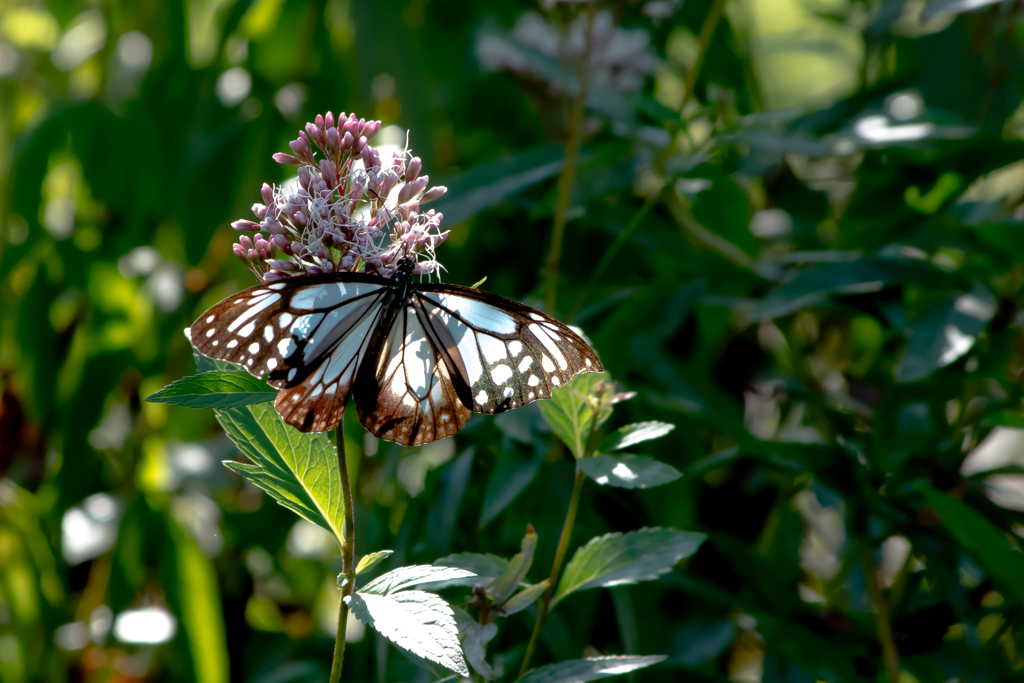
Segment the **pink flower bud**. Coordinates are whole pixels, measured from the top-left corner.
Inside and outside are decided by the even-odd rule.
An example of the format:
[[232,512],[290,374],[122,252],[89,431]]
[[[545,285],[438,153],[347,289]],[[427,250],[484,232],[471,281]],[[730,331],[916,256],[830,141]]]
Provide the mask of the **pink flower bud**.
[[352,148],[353,154],[360,154],[367,144],[367,141],[365,137],[359,137],[353,144]]
[[247,258],[250,260],[256,260],[260,258],[259,252],[255,249],[249,249],[247,252]]
[[360,137],[360,142],[364,145],[361,149],[361,155],[364,167],[368,170],[374,167],[373,158],[373,149],[369,145],[365,145],[365,138]]
[[285,272],[297,272],[300,270],[299,266],[292,261],[283,259],[269,260],[268,265],[274,270]]
[[329,129],[335,126],[335,120],[333,115],[329,110],[324,119],[324,126]]
[[431,201],[438,199],[446,194],[447,190],[446,186],[436,186],[429,189],[419,200],[419,204],[425,204]]
[[422,160],[418,157],[413,157],[409,162],[406,171],[405,183],[410,183],[416,180],[422,169]]
[[233,251],[236,256],[245,261],[245,249],[241,245],[237,243],[233,245]]
[[354,139],[358,138],[359,134],[359,123],[353,113],[345,122],[342,128],[343,132],[350,133],[352,134]]
[[269,206],[274,203],[273,189],[268,183],[263,183],[261,190],[261,196],[265,205]]
[[326,136],[328,147],[335,155],[340,149],[341,138],[337,128],[331,127],[327,131]]
[[404,204],[418,195],[425,189],[429,181],[429,176],[423,176],[418,178],[414,181],[403,186],[399,192],[398,199],[398,204]]
[[292,255],[292,248],[286,236],[282,234],[275,234],[271,240],[275,247],[288,255]]
[[243,235],[238,242],[243,250],[248,251],[252,249],[253,245],[251,239],[247,236]]
[[293,216],[293,220],[297,225],[306,226],[307,224],[307,219],[305,214],[301,210],[297,210]]
[[340,150],[343,152],[351,148],[354,142],[354,139],[351,132],[346,131],[343,136],[340,145]]
[[381,125],[381,121],[368,121],[365,125],[362,131],[362,135],[368,140],[372,139],[380,129]]
[[335,165],[328,159],[321,159],[319,165],[320,169],[328,188],[332,188],[337,185],[337,179]]
[[291,166],[301,166],[302,162],[300,159],[288,154],[282,153],[275,153],[273,156],[274,161],[281,164]]
[[321,114],[317,114],[314,119],[315,125],[319,128],[324,129],[324,118]]
[[286,279],[288,276],[284,273],[279,272],[272,270],[264,274],[262,277],[263,282],[268,284],[274,282],[280,281]]
[[[323,148],[325,145],[325,141],[322,130],[318,126],[308,122],[305,127],[305,131],[310,139],[320,147]],[[318,115],[319,122],[322,123],[322,117]]]
[[242,219],[244,220],[237,220],[231,224],[232,228],[238,231],[253,231],[259,229],[260,225],[254,222]]

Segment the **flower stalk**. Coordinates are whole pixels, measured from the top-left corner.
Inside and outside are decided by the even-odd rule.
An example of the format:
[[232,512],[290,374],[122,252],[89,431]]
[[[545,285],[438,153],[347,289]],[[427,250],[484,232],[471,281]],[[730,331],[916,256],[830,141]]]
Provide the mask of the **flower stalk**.
[[529,641],[519,675],[520,679],[529,669],[531,660],[548,614],[556,585],[568,548],[581,496],[582,489],[585,478],[583,471],[577,465],[572,495],[559,540],[548,586],[545,592],[535,625]]
[[890,608],[888,602],[883,595],[878,578],[878,569],[873,557],[871,549],[861,541],[859,549],[868,595],[874,609],[878,636],[882,650],[884,667],[890,683],[900,683],[900,669],[899,658],[890,622]]
[[340,683],[342,667],[344,658],[349,607],[345,599],[354,593],[356,578],[354,555],[355,534],[353,498],[345,450],[343,428],[343,423],[336,428],[336,445],[345,517],[343,531],[344,539],[342,554],[344,581],[342,586],[335,646],[329,683]]

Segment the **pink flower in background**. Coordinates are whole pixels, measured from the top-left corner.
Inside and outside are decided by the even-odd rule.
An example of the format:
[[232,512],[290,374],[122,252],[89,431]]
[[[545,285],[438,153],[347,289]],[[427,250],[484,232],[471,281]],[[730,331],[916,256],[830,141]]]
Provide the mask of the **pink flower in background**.
[[368,121],[342,113],[336,120],[331,112],[308,124],[290,144],[292,154],[274,154],[275,162],[298,168],[295,178],[279,186],[262,185],[262,202],[252,206],[257,221],[239,219],[231,225],[238,231],[256,233],[242,236],[233,251],[265,283],[299,275],[346,271],[369,271],[387,277],[394,273],[395,263],[405,254],[418,259],[414,273],[425,275],[437,273],[442,267],[435,258],[435,249],[449,234],[439,229],[443,215],[432,210],[422,211],[421,206],[446,194],[443,186],[429,187],[429,176],[421,175],[422,162],[406,148],[391,153],[368,144],[380,129],[381,121]]

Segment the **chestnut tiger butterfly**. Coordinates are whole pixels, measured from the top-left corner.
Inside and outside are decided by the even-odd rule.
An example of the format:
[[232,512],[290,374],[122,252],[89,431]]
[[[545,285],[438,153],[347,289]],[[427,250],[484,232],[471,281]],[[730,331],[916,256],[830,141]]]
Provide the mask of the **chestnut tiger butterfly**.
[[389,279],[370,273],[336,273],[305,276],[252,287],[225,299],[205,312],[190,328],[191,343],[202,355],[235,363],[279,390],[274,406],[287,423],[304,432],[329,431],[339,424],[350,393],[362,424],[376,437],[406,445],[420,445],[455,434],[469,419],[471,412],[495,414],[552,396],[551,392],[580,372],[603,370],[597,355],[579,335],[555,319],[523,304],[472,288],[448,284],[412,282],[413,258],[405,257]]

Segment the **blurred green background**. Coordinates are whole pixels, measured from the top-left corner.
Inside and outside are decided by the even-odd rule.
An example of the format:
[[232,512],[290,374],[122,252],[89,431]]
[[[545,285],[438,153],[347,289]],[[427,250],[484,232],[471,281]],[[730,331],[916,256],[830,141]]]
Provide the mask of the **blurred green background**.
[[[237,455],[209,412],[144,403],[140,399],[195,369],[183,329],[206,307],[255,281],[231,253],[231,220],[249,217],[262,182],[282,182],[288,171],[271,160],[315,113],[346,111],[384,122],[375,144],[409,142],[433,180],[450,187],[439,208],[452,235],[438,253],[450,280],[544,306],[543,276],[580,71],[571,48],[585,43],[578,16],[595,11],[581,139],[552,314],[584,328],[613,377],[639,396],[617,409],[613,425],[654,418],[678,425],[647,452],[683,471],[682,480],[647,492],[587,486],[573,541],[656,524],[710,534],[700,553],[657,581],[567,598],[546,627],[535,664],[599,653],[669,654],[667,663],[632,675],[632,681],[885,682],[881,639],[895,644],[904,682],[1021,681],[1024,592],[1024,393],[1024,129],[1021,2],[981,0],[655,0],[588,7],[507,2],[304,0],[108,2],[2,0],[0,27],[0,683],[141,680],[258,683],[325,680],[332,647],[340,558],[326,532],[294,516],[217,462]],[[345,429],[356,492],[359,554],[390,547],[395,568],[465,550],[511,556],[530,522],[541,538],[532,582],[549,567],[572,486],[573,463],[533,407],[473,421],[457,437],[412,450],[375,442],[354,420]],[[432,680],[410,659],[356,623],[349,627],[348,681]],[[526,611],[509,619],[489,650],[512,681],[533,620]]]

